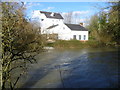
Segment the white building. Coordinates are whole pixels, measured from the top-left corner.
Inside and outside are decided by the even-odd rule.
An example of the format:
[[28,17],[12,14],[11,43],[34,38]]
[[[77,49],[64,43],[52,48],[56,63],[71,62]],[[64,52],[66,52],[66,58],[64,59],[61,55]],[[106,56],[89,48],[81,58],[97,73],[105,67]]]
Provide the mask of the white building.
[[63,17],[59,14],[61,13],[57,13],[49,12],[39,11],[40,22],[41,26],[41,33],[43,34],[47,34],[49,39],[49,35],[50,35],[54,34],[58,36],[56,38],[60,40],[70,40],[74,39],[79,40],[88,40],[88,30],[83,27],[82,25],[70,24],[65,24],[63,21]]

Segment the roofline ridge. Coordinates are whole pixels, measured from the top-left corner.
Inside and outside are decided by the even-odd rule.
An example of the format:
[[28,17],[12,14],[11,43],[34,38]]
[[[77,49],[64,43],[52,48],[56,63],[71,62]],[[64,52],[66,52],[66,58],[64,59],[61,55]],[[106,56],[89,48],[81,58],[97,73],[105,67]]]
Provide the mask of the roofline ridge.
[[[78,24],[68,24],[71,25],[80,25]],[[67,24],[69,23],[65,23],[63,24]]]
[[[57,13],[57,14],[61,14],[57,12],[48,12],[48,11],[41,11],[41,12],[47,12],[47,13]],[[40,10],[39,10],[40,11]]]

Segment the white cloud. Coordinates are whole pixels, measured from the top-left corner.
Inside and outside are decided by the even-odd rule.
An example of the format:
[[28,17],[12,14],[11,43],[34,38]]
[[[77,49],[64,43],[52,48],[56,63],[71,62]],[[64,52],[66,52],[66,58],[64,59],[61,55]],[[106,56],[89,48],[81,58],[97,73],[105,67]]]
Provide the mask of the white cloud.
[[79,15],[84,14],[88,14],[90,12],[88,11],[73,11],[73,15],[77,15],[75,14]]
[[87,10],[85,11],[79,11],[65,12],[61,13],[61,15],[65,18],[69,17],[70,13],[72,16],[71,15],[72,18],[72,23],[78,24],[78,23],[82,22],[86,22],[86,15],[91,12]]
[[56,7],[48,7],[44,9],[41,10],[45,11],[49,11],[55,8]]
[[74,18],[72,19],[72,23],[77,24],[82,23],[80,22],[85,23],[86,21],[86,19],[84,18],[76,18],[78,19]]
[[88,11],[77,11],[67,12],[63,12],[62,15],[67,15],[68,13],[72,13],[73,17],[75,15],[81,15],[90,13],[90,11],[86,10]]
[[78,19],[78,22],[85,22],[87,20],[84,18],[80,19]]
[[30,8],[34,6],[44,6],[40,3],[34,2],[28,2],[30,3],[25,3],[26,7],[29,8]]

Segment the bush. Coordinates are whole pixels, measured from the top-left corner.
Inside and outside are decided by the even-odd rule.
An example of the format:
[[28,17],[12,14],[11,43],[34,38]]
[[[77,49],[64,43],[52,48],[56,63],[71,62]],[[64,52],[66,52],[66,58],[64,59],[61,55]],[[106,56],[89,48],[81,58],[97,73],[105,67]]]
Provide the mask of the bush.
[[83,48],[96,47],[100,47],[104,45],[105,44],[103,44],[99,42],[94,40],[86,41],[72,40],[67,40],[69,41],[63,40],[57,40],[56,42],[52,43],[48,43],[47,46],[51,46],[55,48],[67,48],[65,49],[70,48]]

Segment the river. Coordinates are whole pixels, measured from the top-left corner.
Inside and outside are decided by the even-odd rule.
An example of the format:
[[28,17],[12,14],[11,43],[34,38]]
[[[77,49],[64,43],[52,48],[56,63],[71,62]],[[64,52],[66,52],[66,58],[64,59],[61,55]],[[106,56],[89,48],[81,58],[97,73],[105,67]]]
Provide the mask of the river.
[[58,50],[52,49],[54,50],[49,50],[46,52],[41,53],[41,54],[36,57],[38,61],[36,64],[32,64],[30,68],[29,69],[28,75],[23,78],[22,87],[25,88],[117,88],[118,86],[118,76],[120,72],[118,72],[118,57],[120,54],[118,48],[89,48],[85,49],[78,49],[62,50]]

